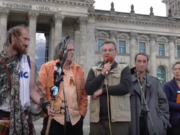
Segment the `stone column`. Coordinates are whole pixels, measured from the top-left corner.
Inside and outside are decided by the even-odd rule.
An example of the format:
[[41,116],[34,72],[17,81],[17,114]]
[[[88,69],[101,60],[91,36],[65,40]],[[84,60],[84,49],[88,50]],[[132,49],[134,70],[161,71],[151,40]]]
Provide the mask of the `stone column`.
[[39,15],[39,13],[34,11],[30,11],[28,12],[29,24],[29,32],[30,40],[28,50],[29,57],[30,55],[35,61],[35,57],[36,45],[36,28],[37,18]]
[[79,47],[80,49],[80,30],[79,32],[80,28],[79,23],[75,23],[74,26],[75,33],[74,37],[74,41],[75,47],[74,45],[75,48],[75,52],[74,57],[75,63],[76,61],[79,65],[78,61],[79,63],[80,52]]
[[3,48],[3,46],[6,40],[7,34],[7,21],[9,13],[9,10],[7,9],[1,9],[0,12],[0,30],[1,34],[0,39],[0,52]]
[[46,39],[45,53],[45,62],[47,62],[49,57],[49,47],[50,49],[49,45],[50,41],[49,43],[49,34],[45,33],[44,35]]
[[56,45],[59,44],[62,39],[62,26],[63,20],[65,16],[59,13],[58,13],[54,15],[55,27],[55,37],[54,46],[51,47],[54,48],[55,48]]
[[86,30],[87,18],[85,17],[81,17],[79,18],[80,32],[80,44],[79,48],[80,46],[79,51],[80,49],[79,63],[77,64],[80,64],[84,69],[86,65]]
[[156,60],[156,48],[157,50],[156,43],[156,39],[157,35],[151,34],[150,37],[150,74],[155,77],[157,77],[157,73]]
[[116,44],[116,39],[117,31],[113,30],[111,30],[110,33],[110,40],[115,42]]
[[174,36],[170,36],[169,39],[169,57],[170,55],[169,62],[169,70],[170,68],[169,73],[169,79],[167,80],[171,80],[173,77],[173,72],[172,67],[175,62],[175,53],[176,55],[175,50],[175,43],[176,37]]
[[87,45],[86,50],[86,66],[84,70],[85,72],[86,77],[89,71],[90,67],[94,66],[95,62],[95,43],[96,45],[95,36],[95,19],[94,17],[90,17],[87,24],[87,31],[88,31],[86,35],[86,47]]
[[137,43],[136,36],[137,38],[137,33],[131,32],[130,35],[130,65],[129,63],[130,67],[130,68],[134,67],[134,64],[135,56],[137,52],[136,51],[137,47]]
[[55,46],[56,46],[54,42],[55,40],[55,27],[53,22],[51,22],[50,27],[51,28],[50,31],[50,35],[49,44],[50,42],[49,46],[48,55],[49,53],[48,57],[48,61],[54,60],[53,59]]

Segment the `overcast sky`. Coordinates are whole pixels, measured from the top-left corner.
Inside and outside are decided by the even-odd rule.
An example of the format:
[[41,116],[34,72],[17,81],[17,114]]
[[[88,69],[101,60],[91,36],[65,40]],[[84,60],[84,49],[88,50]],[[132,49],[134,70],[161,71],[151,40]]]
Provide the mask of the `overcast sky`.
[[114,2],[115,11],[124,12],[130,12],[130,7],[133,3],[134,7],[135,13],[142,14],[149,14],[150,12],[150,7],[152,6],[154,10],[154,15],[159,16],[166,16],[166,7],[164,3],[162,3],[162,0],[95,0],[95,9],[110,10],[110,3],[113,2]]

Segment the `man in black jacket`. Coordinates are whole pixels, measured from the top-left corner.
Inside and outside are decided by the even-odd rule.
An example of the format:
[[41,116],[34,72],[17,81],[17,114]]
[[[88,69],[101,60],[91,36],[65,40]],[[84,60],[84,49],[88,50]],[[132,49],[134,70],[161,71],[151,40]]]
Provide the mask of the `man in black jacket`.
[[[88,75],[85,87],[87,95],[91,95],[90,112],[90,134],[93,135],[113,135],[118,135],[123,134],[121,135],[126,135],[128,134],[128,130],[130,119],[131,121],[130,114],[130,106],[129,93],[131,86],[131,75],[129,67],[125,64],[118,64],[115,60],[114,62],[115,57],[117,54],[116,46],[114,42],[110,41],[107,41],[102,44],[102,53],[103,61],[102,63],[91,68]],[[114,58],[111,62],[107,61],[108,57]]]

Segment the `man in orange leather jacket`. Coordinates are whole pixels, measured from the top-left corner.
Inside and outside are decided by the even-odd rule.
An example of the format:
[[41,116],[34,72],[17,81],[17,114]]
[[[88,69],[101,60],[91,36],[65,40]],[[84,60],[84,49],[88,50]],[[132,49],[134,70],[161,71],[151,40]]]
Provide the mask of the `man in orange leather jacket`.
[[[72,42],[67,43],[67,57],[64,64],[63,69],[64,75],[64,88],[67,102],[70,119],[70,122],[67,122],[66,129],[66,135],[83,135],[83,120],[86,114],[87,110],[87,95],[85,91],[85,76],[82,67],[73,61],[74,51],[74,46]],[[52,101],[51,94],[50,90],[53,85],[54,87],[54,67],[56,66],[57,62],[60,62],[59,54],[56,53],[56,52],[60,53],[59,47],[57,45],[55,52],[56,58],[55,56],[54,61],[52,61],[48,62],[43,65],[42,66],[39,73],[39,80],[47,94],[47,99],[50,103]],[[55,115],[52,120],[49,132],[49,135],[55,135],[64,134],[64,108],[64,103],[62,102],[64,99],[62,86],[61,82],[59,86],[59,91],[56,97],[54,104]],[[41,135],[45,134],[46,127],[47,125],[48,117],[44,118],[43,126],[43,130],[41,131]]]

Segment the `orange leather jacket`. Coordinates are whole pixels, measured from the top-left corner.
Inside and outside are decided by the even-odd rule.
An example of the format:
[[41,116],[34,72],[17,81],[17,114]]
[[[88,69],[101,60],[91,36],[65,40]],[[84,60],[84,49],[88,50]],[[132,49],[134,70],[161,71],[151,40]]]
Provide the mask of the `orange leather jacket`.
[[[77,94],[77,98],[79,110],[80,114],[85,117],[87,110],[87,95],[85,91],[85,78],[83,69],[77,64],[74,61],[72,64],[72,69],[73,75],[75,79],[75,82]],[[52,99],[51,98],[50,88],[53,86],[54,86],[54,75],[53,77],[54,71],[54,66],[56,66],[56,63],[60,61],[58,60],[54,60],[56,61],[51,61],[44,64],[44,66],[43,64],[39,73],[39,80],[41,84],[47,95],[47,99],[50,103]]]

